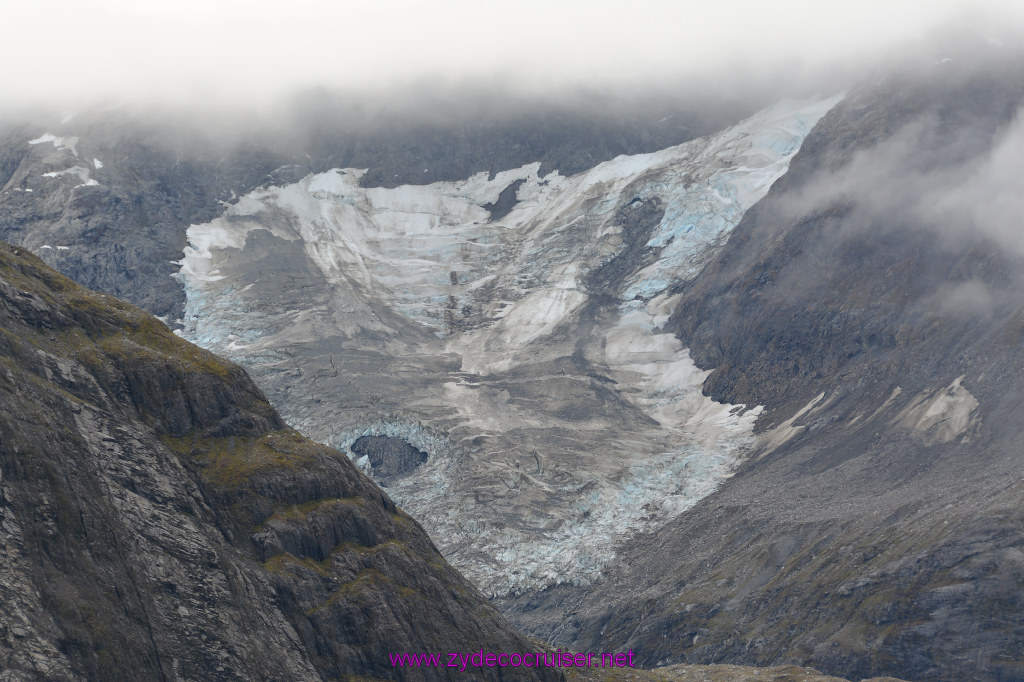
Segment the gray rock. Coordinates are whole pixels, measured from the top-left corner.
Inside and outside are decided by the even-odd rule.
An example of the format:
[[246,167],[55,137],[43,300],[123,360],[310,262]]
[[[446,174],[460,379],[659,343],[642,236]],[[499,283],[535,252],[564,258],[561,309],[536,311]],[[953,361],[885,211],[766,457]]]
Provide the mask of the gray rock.
[[[647,537],[636,537],[604,583],[582,598],[566,590],[545,596],[571,614],[559,629],[535,627],[535,633],[581,648],[597,644],[641,651],[645,662],[798,663],[845,676],[891,674],[910,679],[999,680],[1024,679],[1019,653],[1024,646],[1021,483],[1020,323],[1024,289],[1020,252],[985,233],[952,224],[943,216],[923,220],[914,199],[942,191],[919,180],[964,182],[986,159],[1024,100],[1024,74],[1018,60],[964,60],[958,71],[914,71],[866,83],[820,121],[791,165],[790,171],[744,219],[701,277],[685,288],[670,324],[701,366],[712,369],[704,390],[718,399],[767,406],[758,423],[761,448],[722,488],[668,526]],[[967,305],[950,305],[948,293],[981,290]],[[874,176],[850,182],[857,164]],[[532,614],[519,623],[543,622],[544,614]]]
[[[284,424],[243,370],[181,340],[144,311],[72,283],[20,248],[0,245],[0,578],[0,650],[4,679],[93,679],[316,680],[351,676],[417,680],[464,678],[466,674],[443,668],[394,668],[388,653],[468,651],[532,651],[537,645],[514,632],[497,611],[442,558],[421,528],[341,453],[306,440]],[[559,671],[482,668],[470,672],[475,679],[561,679]]]

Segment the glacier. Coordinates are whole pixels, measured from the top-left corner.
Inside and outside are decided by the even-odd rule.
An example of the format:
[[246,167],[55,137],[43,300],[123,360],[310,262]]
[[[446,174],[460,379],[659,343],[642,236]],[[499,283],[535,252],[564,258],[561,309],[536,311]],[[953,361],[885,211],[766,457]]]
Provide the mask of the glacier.
[[[718,404],[701,393],[707,372],[697,369],[679,340],[662,330],[675,303],[674,289],[697,276],[744,214],[784,172],[811,127],[843,96],[783,101],[717,134],[656,152],[618,157],[577,175],[543,174],[539,163],[457,181],[391,188],[361,187],[361,169],[336,169],[247,193],[210,223],[190,226],[178,277],[187,295],[181,335],[246,367],[289,422],[309,436],[344,450],[364,434],[397,437],[428,453],[428,461],[407,476],[387,483],[389,494],[421,522],[446,557],[492,597],[515,595],[563,583],[587,585],[598,579],[624,538],[667,522],[710,493],[737,469],[751,444],[759,406]],[[516,188],[512,211],[496,219],[488,209],[508,187]]]

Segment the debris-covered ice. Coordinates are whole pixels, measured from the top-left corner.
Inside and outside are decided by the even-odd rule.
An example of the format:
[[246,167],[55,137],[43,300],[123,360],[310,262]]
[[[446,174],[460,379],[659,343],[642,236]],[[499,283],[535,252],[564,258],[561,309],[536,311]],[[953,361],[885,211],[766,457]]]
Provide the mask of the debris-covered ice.
[[[812,126],[839,98],[783,102],[715,135],[656,152],[616,158],[575,176],[540,175],[540,164],[449,182],[387,188],[361,188],[362,170],[338,169],[250,193],[210,223],[191,226],[179,274],[187,299],[183,336],[246,365],[291,424],[313,437],[344,449],[362,435],[397,436],[429,455],[427,461],[404,477],[388,482],[389,493],[424,525],[447,557],[490,594],[506,595],[562,582],[586,584],[597,578],[624,538],[672,519],[715,489],[741,462],[760,408],[717,404],[700,392],[705,377],[675,336],[662,330],[674,305],[671,288],[697,275],[750,206],[781,176]],[[654,217],[639,245],[625,244],[632,209]],[[516,203],[504,217],[493,220],[486,207],[517,181]]]

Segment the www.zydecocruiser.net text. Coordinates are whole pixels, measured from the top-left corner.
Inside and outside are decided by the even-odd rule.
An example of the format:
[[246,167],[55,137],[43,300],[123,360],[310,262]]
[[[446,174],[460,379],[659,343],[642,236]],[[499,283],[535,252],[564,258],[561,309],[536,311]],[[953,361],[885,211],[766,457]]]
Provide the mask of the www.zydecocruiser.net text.
[[453,668],[464,671],[472,667],[553,667],[563,668],[580,667],[634,667],[632,649],[626,653],[586,653],[564,652],[559,649],[555,652],[501,653],[486,653],[482,650],[475,652],[433,653],[389,653],[392,667],[414,667]]

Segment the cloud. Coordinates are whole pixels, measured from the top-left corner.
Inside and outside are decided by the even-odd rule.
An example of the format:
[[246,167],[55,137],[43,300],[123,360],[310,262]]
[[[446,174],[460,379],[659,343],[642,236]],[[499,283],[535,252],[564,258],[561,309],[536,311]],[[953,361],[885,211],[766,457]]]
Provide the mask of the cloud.
[[[793,231],[808,238],[785,243],[785,253],[795,259],[767,294],[773,301],[800,306],[820,300],[823,287],[849,288],[849,282],[858,282],[857,304],[868,307],[888,302],[921,319],[974,320],[1019,310],[1024,296],[1024,142],[1024,62],[1021,51],[991,46],[957,53],[949,61],[933,60],[854,89],[805,144],[812,167],[794,160],[794,175],[759,208],[765,235],[803,225],[813,232]],[[752,249],[749,256],[729,263],[730,271],[744,272],[772,250],[771,236],[764,236],[765,249]]]
[[971,318],[987,315],[992,312],[994,304],[994,296],[985,283],[978,280],[970,280],[965,282],[945,283],[937,293],[922,306],[926,310],[937,310],[943,317],[967,317]]
[[917,212],[925,224],[941,226],[946,231],[974,231],[995,240],[1002,248],[1024,256],[1024,113],[1019,112],[1013,123],[999,135],[991,152],[987,154],[956,182],[926,193],[918,204]]
[[533,0],[499,3],[458,0],[150,0],[39,0],[31,3],[3,0],[0,54],[5,66],[0,85],[7,98],[50,102],[145,97],[152,99],[254,103],[302,89],[322,87],[370,91],[399,88],[430,79],[486,81],[533,92],[555,92],[570,87],[616,87],[671,78],[701,79],[712,84],[726,74],[751,80],[784,71],[796,80],[823,67],[846,59],[864,60],[893,45],[917,39],[953,17],[982,11],[1019,22],[1024,13],[1013,0],[863,0],[853,3],[800,0],[732,0],[713,3],[693,0],[631,0],[627,1]]
[[[993,240],[1005,251],[1024,256],[1024,112],[1020,111],[993,134],[994,120],[947,120],[937,111],[927,110],[876,145],[854,153],[849,159],[833,160],[832,170],[818,173],[800,191],[783,196],[775,208],[781,221],[789,221],[839,208],[845,215],[835,234],[836,238],[851,237],[879,229],[922,229],[934,232],[948,249],[959,249],[980,238]],[[998,103],[988,102],[989,113],[995,116]]]

